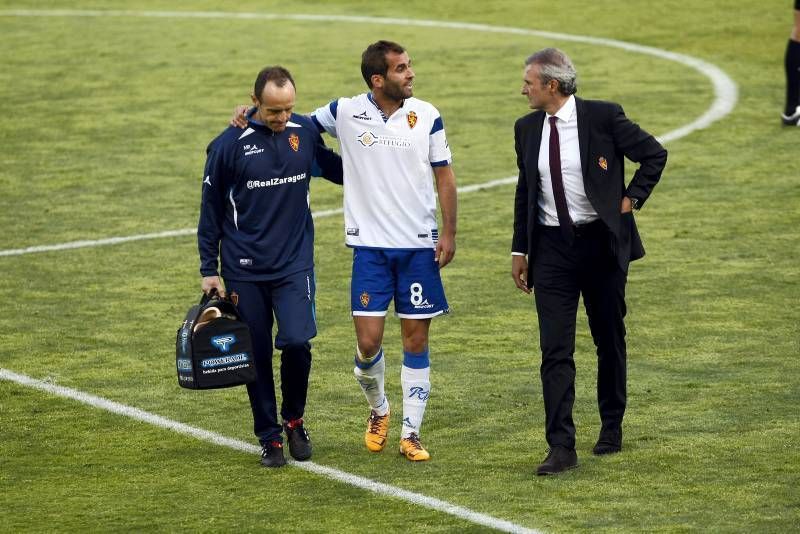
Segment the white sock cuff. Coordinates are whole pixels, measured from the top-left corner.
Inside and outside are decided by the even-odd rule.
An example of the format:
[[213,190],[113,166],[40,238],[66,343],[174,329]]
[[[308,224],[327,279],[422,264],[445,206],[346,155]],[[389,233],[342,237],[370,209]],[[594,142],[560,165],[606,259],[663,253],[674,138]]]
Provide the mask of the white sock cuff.
[[429,382],[430,376],[430,367],[420,368],[411,368],[403,365],[401,369],[401,381],[404,382],[408,381],[411,382],[415,382],[420,381]]

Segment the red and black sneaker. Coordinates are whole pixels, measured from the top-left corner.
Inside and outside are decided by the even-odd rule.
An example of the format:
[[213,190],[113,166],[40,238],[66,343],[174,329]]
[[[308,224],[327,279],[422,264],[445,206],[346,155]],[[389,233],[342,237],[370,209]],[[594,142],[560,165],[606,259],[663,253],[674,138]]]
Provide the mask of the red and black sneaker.
[[270,441],[262,445],[261,458],[261,465],[267,467],[280,467],[286,464],[286,461],[284,456],[282,443],[278,441]]
[[304,426],[302,418],[284,422],[284,430],[286,434],[290,454],[295,460],[300,461],[308,460],[312,454],[312,447],[309,435]]

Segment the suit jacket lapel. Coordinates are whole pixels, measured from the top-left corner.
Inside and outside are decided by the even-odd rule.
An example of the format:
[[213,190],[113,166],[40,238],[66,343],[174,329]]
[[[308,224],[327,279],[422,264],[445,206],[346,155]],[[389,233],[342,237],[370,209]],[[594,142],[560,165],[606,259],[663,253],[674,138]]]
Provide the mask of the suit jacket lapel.
[[585,178],[587,176],[588,166],[589,131],[589,120],[586,113],[586,106],[584,101],[577,97],[575,98],[576,104],[577,122],[578,126],[579,146],[581,162],[582,173]]

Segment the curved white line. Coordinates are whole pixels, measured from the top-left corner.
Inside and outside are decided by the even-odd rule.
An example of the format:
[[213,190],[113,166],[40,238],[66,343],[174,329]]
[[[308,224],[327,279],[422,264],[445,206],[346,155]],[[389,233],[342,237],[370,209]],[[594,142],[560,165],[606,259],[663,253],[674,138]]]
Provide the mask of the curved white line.
[[[387,25],[400,25],[443,28],[544,37],[552,39],[601,45],[654,56],[684,64],[709,78],[714,88],[715,99],[709,109],[692,122],[657,137],[661,142],[666,143],[686,136],[695,131],[706,127],[730,113],[735,107],[738,97],[738,86],[726,73],[714,65],[694,57],[647,46],[609,39],[511,27],[472,23],[362,16],[294,14],[209,12],[185,11],[69,10],[0,10],[0,16],[101,17],[191,18],[208,19],[275,20],[358,22]],[[194,233],[195,229],[182,229],[154,233],[35,246],[18,249],[0,250],[0,257],[116,244],[133,241],[188,235]],[[459,188],[461,194],[512,183],[517,178],[508,177]],[[341,213],[340,209],[314,213],[315,219]]]
[[[361,16],[293,14],[247,13],[180,11],[72,10],[20,10],[0,10],[0,16],[100,17],[192,18],[207,19],[277,20],[359,22],[388,25],[399,25],[443,28],[544,37],[552,39],[601,45],[654,56],[680,63],[698,71],[709,79],[713,86],[715,98],[711,106],[699,117],[690,123],[657,137],[661,142],[665,143],[682,138],[723,118],[733,110],[739,97],[736,83],[723,71],[714,65],[694,57],[647,46],[609,39],[511,27],[472,23]],[[182,229],[154,233],[35,246],[18,249],[0,250],[0,257],[116,244],[133,241],[188,235],[194,233],[195,229]],[[514,176],[459,188],[461,194],[512,183],[516,180]],[[341,213],[340,209],[314,213],[315,219]]]
[[[214,444],[249,453],[260,454],[260,448],[247,442],[227,437],[217,433],[185,424],[136,408],[70,388],[65,387],[0,368],[0,379],[9,381],[83,403],[93,407],[140,421]],[[365,490],[399,499],[440,512],[480,525],[505,532],[531,534],[540,534],[540,531],[528,528],[415,492],[396,487],[308,461],[300,462],[289,460],[290,465]]]
[[723,71],[714,65],[694,57],[653,47],[611,39],[521,28],[474,23],[440,21],[419,19],[373,17],[367,16],[292,14],[179,11],[75,10],[2,10],[0,16],[49,16],[68,17],[72,16],[99,17],[197,18],[208,19],[278,20],[363,23],[441,28],[542,37],[550,39],[601,45],[654,56],[686,65],[710,79],[714,88],[715,100],[705,113],[690,123],[658,137],[660,141],[666,142],[683,137],[697,130],[705,128],[729,114],[734,108],[738,99],[738,89],[736,83]]
[[[696,70],[710,79],[714,88],[715,100],[707,111],[693,122],[658,137],[664,143],[683,137],[724,117],[734,109],[738,96],[738,90],[734,81],[718,67],[697,58],[656,48],[616,40],[485,24],[360,16],[205,12],[53,10],[1,10],[0,16],[54,16],[71,17],[78,16],[95,17],[108,16],[129,17],[235,19],[363,22],[374,24],[432,27],[544,37],[552,39],[601,45],[651,55],[683,64]],[[74,390],[57,386],[0,369],[0,379],[10,380],[167,428],[239,450],[254,452],[254,446],[204,430],[188,426],[147,412]],[[509,532],[538,532],[436,499],[308,462],[292,462],[296,466],[365,489],[399,498],[489,527]],[[194,228],[131,236],[0,251],[0,257],[38,252],[114,244],[138,240],[188,235],[195,232]],[[517,179],[513,176],[460,188],[458,192],[465,193],[512,183]],[[341,213],[341,209],[315,213],[315,218]]]

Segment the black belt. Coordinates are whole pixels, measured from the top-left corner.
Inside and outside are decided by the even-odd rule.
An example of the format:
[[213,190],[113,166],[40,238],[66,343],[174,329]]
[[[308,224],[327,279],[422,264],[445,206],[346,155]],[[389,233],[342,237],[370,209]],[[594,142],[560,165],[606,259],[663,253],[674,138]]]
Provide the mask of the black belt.
[[[605,232],[607,227],[600,218],[583,224],[572,224],[573,233],[576,238],[580,238]],[[560,227],[558,225],[552,226],[538,224],[538,228],[548,231],[560,231]]]
[[582,237],[590,235],[595,235],[605,231],[607,227],[606,226],[601,219],[597,219],[591,222],[582,224],[573,224],[573,232],[576,237]]

